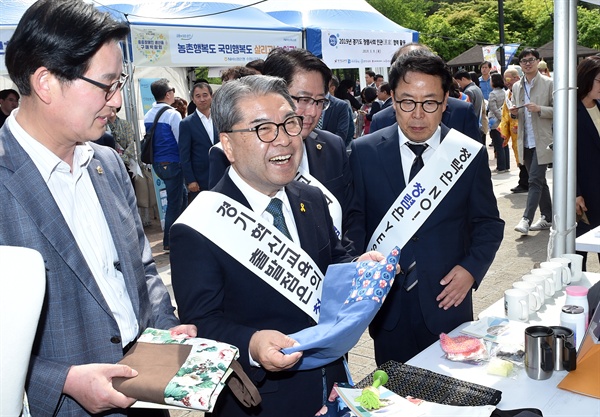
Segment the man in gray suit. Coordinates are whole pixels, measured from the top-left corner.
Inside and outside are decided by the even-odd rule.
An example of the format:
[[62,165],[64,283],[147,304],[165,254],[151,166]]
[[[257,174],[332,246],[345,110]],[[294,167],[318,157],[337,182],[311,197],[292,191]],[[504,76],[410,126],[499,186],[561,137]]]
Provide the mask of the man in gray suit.
[[115,21],[82,0],[40,0],[25,12],[6,49],[5,62],[11,78],[23,96],[20,108],[11,114],[0,131],[0,199],[4,205],[0,234],[0,245],[29,247],[40,252],[46,264],[46,294],[30,362],[26,389],[33,416],[85,416],[111,410],[114,415],[129,414],[125,409],[135,401],[112,388],[113,377],[136,377],[137,371],[116,363],[146,327],[156,327],[196,336],[196,326],[179,324],[166,289],[159,276],[137,211],[135,195],[122,161],[114,150],[88,143],[103,134],[112,108],[122,106],[120,89],[126,81],[119,42],[129,33],[127,25]]

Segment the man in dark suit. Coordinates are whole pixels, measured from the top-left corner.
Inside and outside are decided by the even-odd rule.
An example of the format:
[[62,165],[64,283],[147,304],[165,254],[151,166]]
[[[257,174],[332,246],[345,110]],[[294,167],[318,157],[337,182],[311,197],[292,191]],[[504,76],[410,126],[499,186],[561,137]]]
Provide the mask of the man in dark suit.
[[136,377],[136,371],[127,366],[115,364],[146,327],[156,327],[196,335],[194,326],[179,326],[167,291],[157,271],[138,213],[135,195],[123,162],[115,150],[88,142],[103,135],[112,108],[122,105],[120,89],[128,78],[123,74],[122,51],[119,44],[129,33],[127,25],[113,20],[92,5],[79,0],[56,1],[42,0],[31,6],[23,16],[6,49],[5,60],[9,74],[23,96],[19,112],[13,112],[0,131],[0,197],[5,209],[0,227],[0,245],[20,246],[37,250],[44,259],[46,267],[46,293],[30,361],[26,389],[32,416],[85,416],[111,410],[110,415],[132,415],[125,409],[135,401],[112,389],[112,377]]
[[[287,51],[279,48],[272,51],[267,58],[263,68],[264,74],[282,78],[286,81],[298,115],[303,116],[303,126],[301,134],[303,140],[303,155],[300,165],[322,184],[335,198],[341,207],[342,215],[342,233],[345,229],[346,217],[351,200],[352,188],[352,180],[345,143],[340,137],[323,130],[315,129],[324,109],[328,109],[329,101],[326,97],[331,73],[330,69],[318,58],[304,49],[298,49]],[[220,147],[212,147],[209,156],[209,186],[214,186],[221,178],[229,163]]]
[[[231,165],[217,185],[210,192],[201,193],[172,228],[171,270],[174,290],[181,319],[197,324],[200,336],[233,344],[240,349],[240,361],[245,371],[258,388],[262,398],[260,406],[245,410],[227,389],[219,396],[213,416],[312,416],[323,404],[323,394],[331,390],[333,383],[347,380],[341,358],[322,368],[302,371],[288,370],[302,357],[300,352],[284,356],[280,349],[294,345],[294,341],[286,335],[316,324],[304,311],[292,302],[293,296],[277,290],[282,284],[266,279],[259,271],[254,272],[235,251],[225,251],[210,232],[198,231],[197,218],[206,226],[211,224],[210,217],[215,211],[205,209],[205,205],[217,192],[233,201],[229,204],[240,203],[253,213],[254,218],[274,226],[282,232],[280,236],[290,250],[296,244],[309,255],[323,273],[329,264],[349,261],[352,257],[345,251],[335,233],[325,197],[319,189],[293,180],[303,157],[302,142],[302,117],[295,114],[293,101],[287,91],[285,83],[280,78],[256,75],[228,82],[217,91],[213,99],[212,112],[224,151]],[[360,259],[383,259],[379,253],[370,252]],[[270,211],[271,204],[276,201],[281,205],[277,214]],[[228,237],[238,242],[235,232],[244,233],[236,228]]]
[[[499,217],[496,199],[493,192],[486,149],[460,134],[457,150],[466,143],[474,147],[473,160],[446,195],[403,248],[400,262],[402,270],[381,309],[370,326],[370,333],[374,340],[376,361],[380,364],[392,359],[403,363],[437,340],[441,332],[449,332],[463,322],[472,320],[472,304],[471,291],[477,288],[492,262],[502,240],[504,223]],[[432,54],[415,51],[399,57],[390,70],[390,81],[396,114],[397,124],[358,139],[351,146],[350,160],[355,186],[352,222],[347,234],[359,251],[366,248],[376,228],[397,200],[409,182],[412,165],[422,158],[425,171],[450,129],[441,123],[452,77],[442,59]],[[419,159],[410,146],[420,146],[424,151]],[[437,166],[431,163],[428,170],[435,170]]]
[[330,132],[342,138],[347,147],[353,138],[354,128],[349,127],[353,126],[352,115],[352,109],[348,103],[328,93],[327,98],[330,102],[327,110],[323,111],[322,120],[322,125],[320,129]]
[[210,109],[213,91],[209,84],[205,82],[198,82],[193,86],[191,98],[196,107],[195,111],[180,122],[179,131],[179,148],[181,164],[188,191],[188,201],[190,202],[197,196],[200,191],[208,189],[209,164],[208,153],[211,146],[218,142],[218,135],[210,115]]

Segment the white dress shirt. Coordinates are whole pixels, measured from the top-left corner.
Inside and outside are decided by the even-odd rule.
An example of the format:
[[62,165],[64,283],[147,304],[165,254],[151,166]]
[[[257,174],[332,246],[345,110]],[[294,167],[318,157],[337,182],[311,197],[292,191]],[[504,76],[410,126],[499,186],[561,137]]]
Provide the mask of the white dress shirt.
[[408,184],[412,164],[416,156],[412,150],[407,145],[408,143],[413,144],[421,144],[425,143],[428,145],[427,149],[423,152],[422,157],[424,164],[426,165],[428,160],[432,157],[434,152],[436,151],[440,144],[441,138],[441,127],[438,127],[432,136],[424,142],[419,143],[411,141],[403,134],[402,130],[398,127],[400,147],[400,153],[405,183]]
[[118,325],[123,346],[125,346],[137,337],[139,330],[137,319],[122,274],[116,267],[119,260],[112,236],[87,168],[93,157],[94,151],[88,143],[83,143],[75,147],[72,172],[70,166],[47,148],[28,134],[15,120],[16,110],[7,121],[10,129],[17,141],[33,161],[47,185],[71,232],[94,278]]
[[196,110],[196,111],[206,131],[207,132],[212,144],[214,145],[215,143],[214,132],[214,128],[213,121],[211,117],[207,117],[201,112],[197,109]]

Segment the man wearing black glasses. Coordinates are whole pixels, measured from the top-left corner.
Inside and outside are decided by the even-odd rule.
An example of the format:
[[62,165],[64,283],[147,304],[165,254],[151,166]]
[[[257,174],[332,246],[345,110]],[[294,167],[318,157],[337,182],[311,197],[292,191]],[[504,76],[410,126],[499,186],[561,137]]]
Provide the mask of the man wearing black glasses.
[[[345,143],[342,138],[327,131],[316,128],[322,113],[328,108],[330,103],[327,97],[329,83],[332,77],[331,70],[316,56],[304,49],[284,50],[279,48],[272,51],[264,62],[263,74],[283,78],[286,82],[295,107],[295,113],[303,117],[301,136],[303,140],[302,147],[302,155],[297,180],[318,186],[326,195],[338,235],[341,238],[346,228],[348,208],[351,200],[352,180]],[[212,155],[214,147],[211,151],[209,183],[213,185],[222,177],[224,170],[224,158],[221,151],[216,155]],[[345,246],[350,247],[347,241]]]
[[[4,208],[0,225],[0,245],[20,246],[38,250],[45,262],[45,296],[29,364],[26,388],[32,415],[86,416],[111,410],[110,416],[131,415],[127,408],[135,401],[112,388],[111,380],[116,377],[134,378],[138,373],[128,366],[116,364],[146,327],[170,328],[177,333],[197,334],[194,326],[179,325],[166,288],[157,272],[138,212],[135,195],[124,164],[116,151],[89,142],[104,134],[112,109],[122,106],[121,88],[128,77],[124,74],[120,42],[129,32],[128,25],[115,21],[83,0],[41,0],[32,5],[22,17],[6,49],[5,60],[9,74],[23,96],[20,108],[14,111],[0,131],[0,198]],[[11,314],[10,306],[2,306],[4,314]],[[15,304],[27,305],[27,300],[16,300]],[[3,281],[19,278],[2,275]],[[144,411],[141,415],[154,415]]]
[[[522,79],[513,85],[512,107],[509,109],[512,115],[518,118],[518,150],[529,175],[529,187],[526,206],[521,220],[513,229],[524,236],[530,232],[551,229],[553,213],[550,191],[546,179],[546,171],[553,158],[553,151],[549,147],[553,140],[553,82],[551,78],[541,75],[538,70],[537,65],[540,60],[538,51],[533,49],[524,49],[519,56],[519,62],[523,72]],[[538,206],[540,210],[540,218],[532,223]]]
[[376,249],[384,253],[390,244],[402,246],[400,263],[402,270],[380,311],[371,324],[370,332],[375,344],[375,357],[378,365],[390,360],[405,362],[437,340],[441,332],[449,332],[461,323],[472,320],[472,290],[477,288],[494,258],[502,239],[504,224],[500,218],[492,186],[486,149],[478,142],[454,130],[450,130],[441,122],[453,78],[443,60],[428,51],[417,50],[398,57],[389,72],[397,124],[355,140],[351,147],[350,161],[354,182],[354,211],[350,213],[352,223],[347,235],[358,251]]
[[[325,196],[319,189],[294,180],[304,154],[302,136],[305,117],[294,113],[295,100],[288,93],[285,82],[281,78],[253,75],[225,83],[213,96],[211,112],[224,151],[231,165],[212,191],[200,193],[171,229],[171,274],[180,317],[198,325],[199,336],[234,344],[240,351],[239,361],[261,394],[262,402],[256,407],[246,410],[227,389],[223,391],[217,402],[213,416],[312,416],[324,403],[324,393],[329,393],[334,382],[347,381],[341,357],[321,368],[298,371],[291,369],[301,358],[301,352],[285,355],[280,350],[295,343],[288,335],[317,323],[311,318],[313,302],[299,302],[298,294],[303,294],[309,279],[297,274],[299,265],[312,265],[323,273],[330,264],[350,261],[353,257],[345,251],[335,232]],[[360,259],[382,259],[383,255],[371,252]],[[288,272],[301,278],[290,278]]]

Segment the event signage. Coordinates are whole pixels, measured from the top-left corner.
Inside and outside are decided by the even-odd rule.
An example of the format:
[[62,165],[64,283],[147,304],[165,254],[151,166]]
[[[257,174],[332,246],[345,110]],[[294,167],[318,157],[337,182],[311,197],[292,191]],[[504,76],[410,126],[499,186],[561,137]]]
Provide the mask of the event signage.
[[187,66],[216,66],[220,67],[242,65],[259,58],[265,59],[270,51],[275,48],[293,49],[301,47],[302,36],[300,32],[270,31],[244,31],[225,29],[190,27],[170,27],[160,26],[139,28],[133,25],[131,31],[134,60],[138,66],[178,67]]
[[[492,63],[492,70],[500,71],[500,65],[498,61],[498,56],[497,51],[500,47],[496,45],[489,45],[487,46],[483,46],[482,49],[484,60]],[[506,65],[510,64],[520,44],[508,44],[504,46],[505,57],[505,61]]]
[[331,68],[388,67],[392,56],[400,46],[413,41],[413,32],[409,31],[401,32],[386,32],[343,30],[321,30],[322,42],[322,52],[324,62]]
[[0,30],[0,74],[7,74],[8,72],[5,63],[5,53],[8,42],[14,33],[15,27],[6,28],[2,27]]

